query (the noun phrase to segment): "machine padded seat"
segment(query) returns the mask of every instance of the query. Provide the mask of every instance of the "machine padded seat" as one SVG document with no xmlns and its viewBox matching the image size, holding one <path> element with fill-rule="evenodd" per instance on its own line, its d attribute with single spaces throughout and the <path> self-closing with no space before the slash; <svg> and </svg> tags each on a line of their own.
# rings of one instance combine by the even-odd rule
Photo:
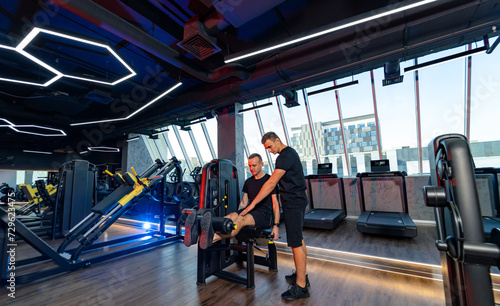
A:
<svg viewBox="0 0 500 306">
<path fill-rule="evenodd" d="M 345 210 L 335 209 L 313 209 L 305 212 L 304 223 L 304 227 L 316 228 L 323 229 L 327 229 L 331 230 L 335 228 L 346 216 Z"/>
<path fill-rule="evenodd" d="M 236 235 L 236 239 L 241 242 L 247 242 L 251 239 L 260 238 L 270 238 L 270 236 L 272 232 L 272 228 L 265 228 L 254 226 L 247 226 L 243 228 L 242 228 L 238 234 Z"/>
<path fill-rule="evenodd" d="M 363 211 L 359 217 L 356 223 L 357 230 L 363 233 L 383 235 L 405 237 L 412 238 L 417 236 L 417 227 L 407 213 L 397 212 Z"/>
<path fill-rule="evenodd" d="M 94 207 L 92 208 L 92 212 L 98 213 L 103 215 L 109 212 L 121 198 L 133 191 L 133 186 L 123 185 L 122 185 L 110 194 L 100 202 Z"/>
</svg>

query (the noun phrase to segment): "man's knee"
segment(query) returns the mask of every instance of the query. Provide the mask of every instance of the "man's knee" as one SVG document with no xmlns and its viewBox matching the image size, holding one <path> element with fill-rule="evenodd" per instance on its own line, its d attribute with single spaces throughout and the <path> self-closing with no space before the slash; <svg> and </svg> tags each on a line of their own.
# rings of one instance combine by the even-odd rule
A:
<svg viewBox="0 0 500 306">
<path fill-rule="evenodd" d="M 225 216 L 225 218 L 229 218 L 234 221 L 238 216 L 239 215 L 235 212 L 233 212 Z"/>
<path fill-rule="evenodd" d="M 252 215 L 248 214 L 242 217 L 237 219 L 235 223 L 239 226 L 237 227 L 251 226 L 255 225 L 255 221 Z"/>
</svg>

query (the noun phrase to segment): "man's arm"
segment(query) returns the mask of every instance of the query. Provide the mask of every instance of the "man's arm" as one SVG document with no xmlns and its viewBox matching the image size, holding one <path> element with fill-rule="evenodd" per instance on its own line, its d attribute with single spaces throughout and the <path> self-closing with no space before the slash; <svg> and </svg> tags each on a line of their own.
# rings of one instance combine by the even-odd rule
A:
<svg viewBox="0 0 500 306">
<path fill-rule="evenodd" d="M 246 207 L 247 207 L 248 203 L 248 195 L 247 193 L 243 193 L 243 195 L 239 205 L 238 209 L 242 209 Z"/>
<path fill-rule="evenodd" d="M 280 169 L 275 169 L 273 173 L 267 182 L 266 181 L 257 195 L 251 203 L 240 213 L 240 217 L 245 215 L 250 211 L 261 201 L 271 193 L 277 185 L 279 181 L 287 171 Z"/>
<path fill-rule="evenodd" d="M 278 199 L 276 194 L 273 194 L 272 197 L 273 209 L 274 217 L 272 229 L 272 236 L 274 239 L 278 239 L 279 237 L 279 227 L 274 224 L 280 224 L 280 207 Z"/>
<path fill-rule="evenodd" d="M 277 194 L 273 194 L 272 196 L 273 210 L 274 218 L 274 222 L 272 223 L 280 223 L 280 205 L 278 199 Z"/>
</svg>

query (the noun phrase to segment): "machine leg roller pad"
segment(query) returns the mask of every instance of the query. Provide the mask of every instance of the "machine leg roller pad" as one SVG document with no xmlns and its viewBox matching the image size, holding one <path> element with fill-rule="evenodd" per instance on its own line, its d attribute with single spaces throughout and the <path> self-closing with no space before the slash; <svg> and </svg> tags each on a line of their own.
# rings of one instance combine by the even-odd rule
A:
<svg viewBox="0 0 500 306">
<path fill-rule="evenodd" d="M 206 211 L 203 215 L 200 222 L 201 222 L 201 234 L 199 244 L 201 248 L 202 249 L 206 249 L 211 246 L 213 242 L 214 232 L 212 225 L 212 212 L 210 211 Z"/>
<path fill-rule="evenodd" d="M 197 213 L 195 212 L 191 212 L 186 219 L 185 225 L 185 229 L 184 244 L 189 247 L 190 246 L 197 243 L 198 237 L 198 232 Z"/>
</svg>

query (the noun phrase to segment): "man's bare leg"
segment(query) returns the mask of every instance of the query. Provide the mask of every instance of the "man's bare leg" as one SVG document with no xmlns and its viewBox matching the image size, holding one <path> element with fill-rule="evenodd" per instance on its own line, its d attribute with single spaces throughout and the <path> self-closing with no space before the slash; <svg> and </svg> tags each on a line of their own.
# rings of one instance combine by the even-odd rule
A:
<svg viewBox="0 0 500 306">
<path fill-rule="evenodd" d="M 230 234 L 222 235 L 215 233 L 213 242 L 228 238 L 231 238 L 237 235 L 242 228 L 246 226 L 251 226 L 255 225 L 255 221 L 252 215 L 248 214 L 242 217 L 238 217 L 237 213 L 234 212 L 225 217 L 230 218 L 234 223 L 236 225 L 236 229 L 231 232 Z"/>
<path fill-rule="evenodd" d="M 296 276 L 297 276 L 296 282 L 300 287 L 305 288 L 306 286 L 306 269 L 307 251 L 306 246 L 304 240 L 302 240 L 302 246 L 293 248 L 292 249 L 296 272 Z"/>
</svg>

